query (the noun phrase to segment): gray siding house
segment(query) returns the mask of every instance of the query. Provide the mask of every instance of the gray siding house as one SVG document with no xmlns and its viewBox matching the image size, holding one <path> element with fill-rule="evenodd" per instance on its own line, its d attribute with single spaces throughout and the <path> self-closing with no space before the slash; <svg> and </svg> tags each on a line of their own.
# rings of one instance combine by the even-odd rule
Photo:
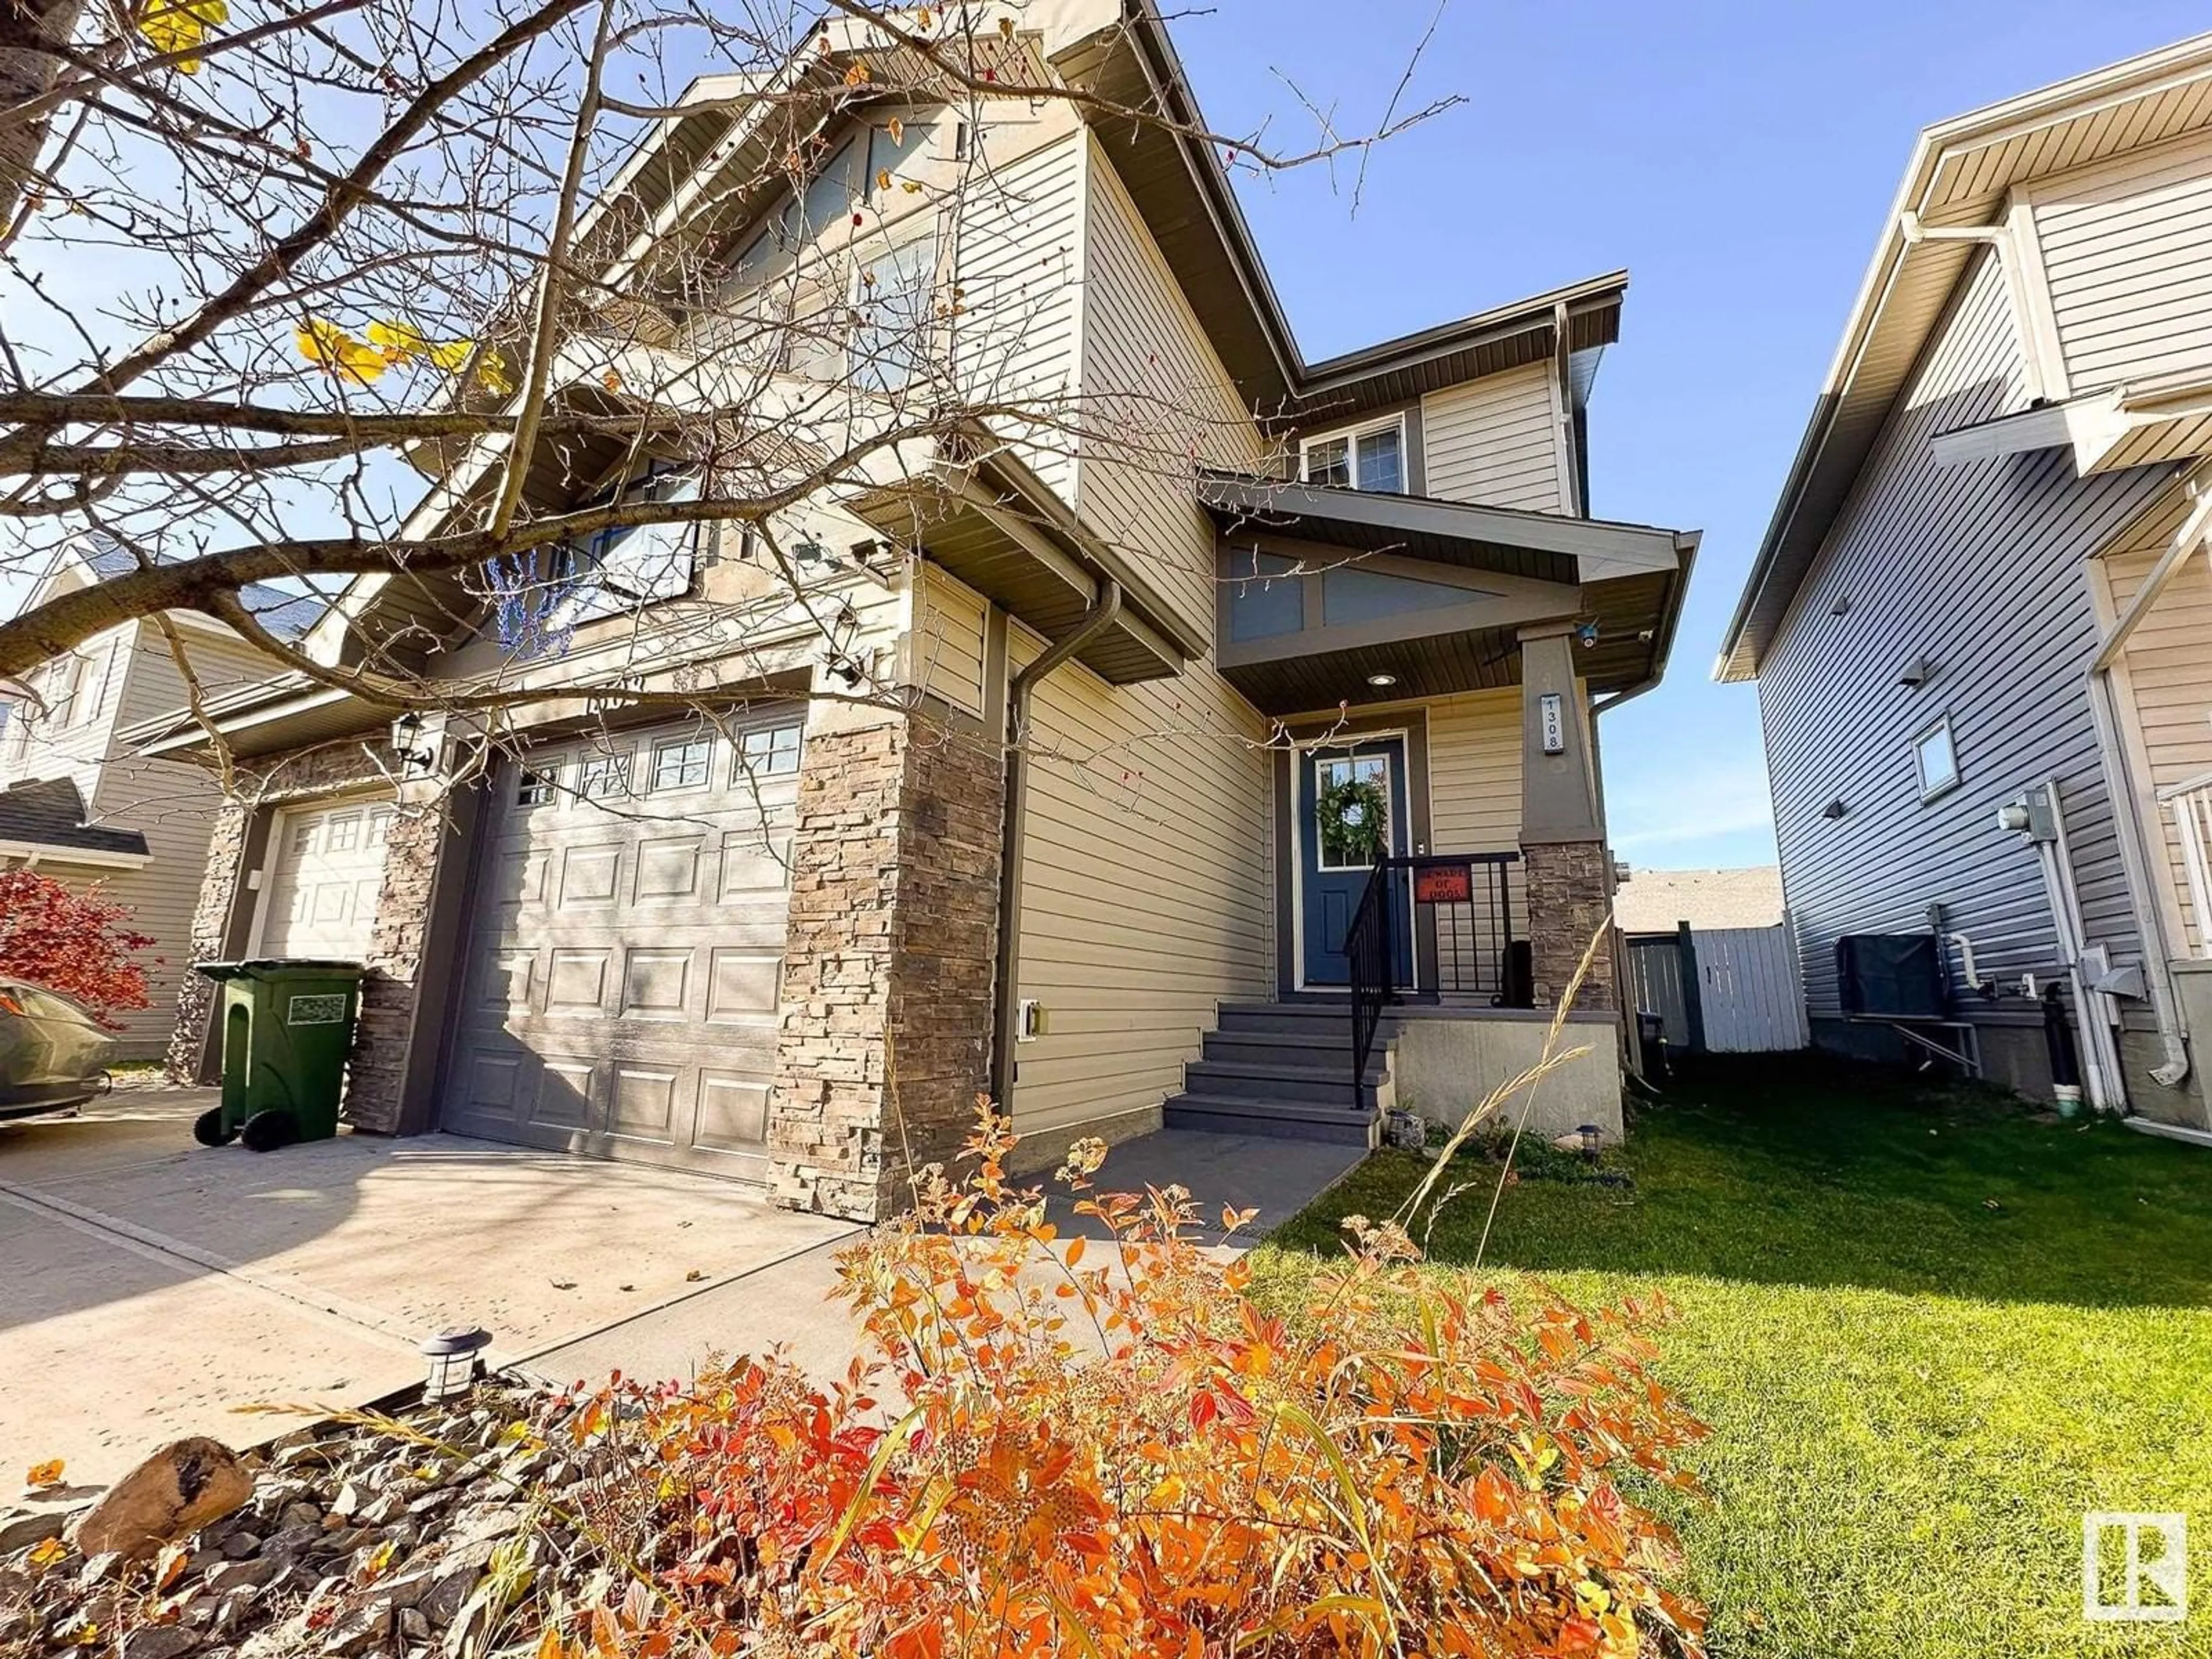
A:
<svg viewBox="0 0 2212 1659">
<path fill-rule="evenodd" d="M 2203 839 L 2212 794 L 2212 580 L 2199 501 L 2212 430 L 2212 37 L 2203 37 L 1931 128 L 1923 136 L 1722 651 L 1717 677 L 1759 683 L 1781 857 L 1816 1042 L 1877 1057 L 1942 1046 L 2031 1097 L 2054 1088 L 2048 1006 L 2055 997 L 2090 1100 L 2172 1126 L 2212 1127 L 2190 1030 L 2212 1025 Z M 1856 933 L 1934 936 L 1943 1017 L 1888 1020 L 1863 1008 L 1839 970 L 1838 940 Z"/>
<path fill-rule="evenodd" d="M 165 1055 L 191 957 L 191 925 L 206 866 L 210 829 L 222 802 L 221 790 L 203 769 L 141 756 L 121 734 L 133 725 L 174 707 L 186 696 L 185 682 L 168 640 L 155 620 L 140 618 L 105 631 L 0 694 L 8 718 L 0 727 L 0 868 L 30 866 L 79 890 L 94 885 L 131 910 L 134 927 L 155 941 L 140 958 L 147 969 L 149 1006 L 118 1015 L 118 1059 L 148 1061 Z M 208 618 L 181 612 L 168 620 L 204 694 L 218 697 L 267 675 L 270 661 L 229 629 Z M 135 556 L 117 545 L 88 545 L 70 550 L 29 597 L 33 603 L 137 567 Z M 303 633 L 322 610 L 319 603 L 276 589 L 254 586 L 242 596 L 264 627 L 288 639 Z"/>
</svg>

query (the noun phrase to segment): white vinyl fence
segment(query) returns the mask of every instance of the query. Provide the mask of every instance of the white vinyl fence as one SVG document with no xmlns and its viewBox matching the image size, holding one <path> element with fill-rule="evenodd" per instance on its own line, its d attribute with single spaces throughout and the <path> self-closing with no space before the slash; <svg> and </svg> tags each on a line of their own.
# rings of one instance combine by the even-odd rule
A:
<svg viewBox="0 0 2212 1659">
<path fill-rule="evenodd" d="M 1628 954 L 1638 1010 L 1660 1015 L 1668 1042 L 1675 1048 L 1722 1053 L 1790 1052 L 1809 1046 L 1809 1031 L 1797 957 L 1790 927 L 1785 924 L 1765 928 L 1683 930 L 1676 934 L 1631 938 Z"/>
</svg>

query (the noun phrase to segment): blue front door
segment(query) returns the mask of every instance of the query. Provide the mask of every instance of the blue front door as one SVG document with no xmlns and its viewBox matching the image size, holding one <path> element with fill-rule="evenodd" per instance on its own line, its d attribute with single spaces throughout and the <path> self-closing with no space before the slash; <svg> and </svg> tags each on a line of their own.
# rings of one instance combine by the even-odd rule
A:
<svg viewBox="0 0 2212 1659">
<path fill-rule="evenodd" d="M 1374 842 L 1391 855 L 1405 855 L 1410 848 L 1404 738 L 1387 737 L 1302 750 L 1298 753 L 1297 801 L 1301 891 L 1303 983 L 1310 988 L 1345 987 L 1350 983 L 1346 939 L 1373 872 L 1366 832 L 1370 802 L 1381 801 L 1386 819 Z M 1397 945 L 1401 983 L 1411 982 L 1411 933 L 1401 904 Z"/>
</svg>

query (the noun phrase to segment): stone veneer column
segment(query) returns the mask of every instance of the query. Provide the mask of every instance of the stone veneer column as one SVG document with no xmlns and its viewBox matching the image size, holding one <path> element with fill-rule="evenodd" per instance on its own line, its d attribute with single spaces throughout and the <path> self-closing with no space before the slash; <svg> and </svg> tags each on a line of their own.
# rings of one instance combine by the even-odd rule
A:
<svg viewBox="0 0 2212 1659">
<path fill-rule="evenodd" d="M 231 799 L 219 807 L 211 832 L 207 860 L 189 934 L 188 961 L 194 963 L 221 959 L 228 949 L 253 814 L 249 805 Z M 208 1081 L 207 1027 L 216 1000 L 216 985 L 197 974 L 187 973 L 179 991 L 177 1014 L 163 1068 L 171 1083 L 188 1086 Z"/>
<path fill-rule="evenodd" d="M 864 1221 L 890 1216 L 907 1202 L 913 1170 L 951 1158 L 972 1121 L 977 1092 L 987 1086 L 992 1024 L 1003 758 L 995 746 L 916 716 L 888 718 L 817 702 L 810 720 L 790 857 L 790 920 L 781 983 L 780 1027 L 768 1133 L 776 1203 Z"/>
<path fill-rule="evenodd" d="M 1523 801 L 1521 840 L 1527 896 L 1534 1000 L 1540 1007 L 1556 1006 L 1595 933 L 1609 927 L 1614 887 L 1600 811 L 1584 696 L 1575 675 L 1573 626 L 1563 623 L 1526 629 L 1521 635 L 1524 701 Z M 1611 938 L 1599 945 L 1576 1006 L 1585 1010 L 1616 1010 L 1619 1006 Z M 1545 751 L 1542 704 L 1547 694 L 1560 698 L 1562 748 L 1558 754 Z"/>
<path fill-rule="evenodd" d="M 390 1135 L 406 1128 L 407 1082 L 415 1047 L 420 992 L 441 854 L 466 854 L 451 834 L 453 820 L 445 800 L 429 789 L 407 785 L 388 833 L 376 918 L 371 934 L 342 1112 L 347 1121 L 362 1129 Z M 447 1010 L 437 1010 L 433 1020 L 447 1018 Z"/>
</svg>

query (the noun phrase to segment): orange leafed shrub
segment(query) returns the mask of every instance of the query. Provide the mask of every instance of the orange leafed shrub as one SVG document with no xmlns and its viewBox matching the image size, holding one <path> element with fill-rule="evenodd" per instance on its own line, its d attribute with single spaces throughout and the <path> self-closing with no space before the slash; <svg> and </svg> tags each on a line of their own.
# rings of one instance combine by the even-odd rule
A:
<svg viewBox="0 0 2212 1659">
<path fill-rule="evenodd" d="M 1055 1236 L 1038 1194 L 1011 1187 L 1002 1170 L 1012 1138 L 987 1112 L 970 1148 L 980 1169 L 963 1185 L 932 1178 L 918 1212 L 845 1255 L 842 1282 L 877 1356 L 824 1391 L 781 1361 L 744 1362 L 679 1389 L 617 1387 L 591 1401 L 571 1430 L 621 1472 L 597 1483 L 592 1529 L 617 1545 L 635 1573 L 592 1611 L 549 1627 L 538 1651 L 811 1655 L 893 1659 L 1364 1655 L 1698 1655 L 1699 1610 L 1667 1588 L 1678 1559 L 1666 1529 L 1621 1492 L 1629 1477 L 1683 1484 L 1674 1457 L 1701 1431 L 1649 1376 L 1650 1308 L 1588 1315 L 1555 1303 L 1516 1307 L 1496 1293 L 1459 1296 L 1411 1267 L 1418 1252 L 1399 1227 L 1357 1224 L 1352 1254 L 1294 1317 L 1272 1317 L 1247 1299 L 1245 1267 L 1194 1242 L 1196 1213 L 1184 1194 L 1088 1195 L 1103 1147 L 1079 1146 L 1067 1169 L 1090 1237 Z"/>
</svg>

